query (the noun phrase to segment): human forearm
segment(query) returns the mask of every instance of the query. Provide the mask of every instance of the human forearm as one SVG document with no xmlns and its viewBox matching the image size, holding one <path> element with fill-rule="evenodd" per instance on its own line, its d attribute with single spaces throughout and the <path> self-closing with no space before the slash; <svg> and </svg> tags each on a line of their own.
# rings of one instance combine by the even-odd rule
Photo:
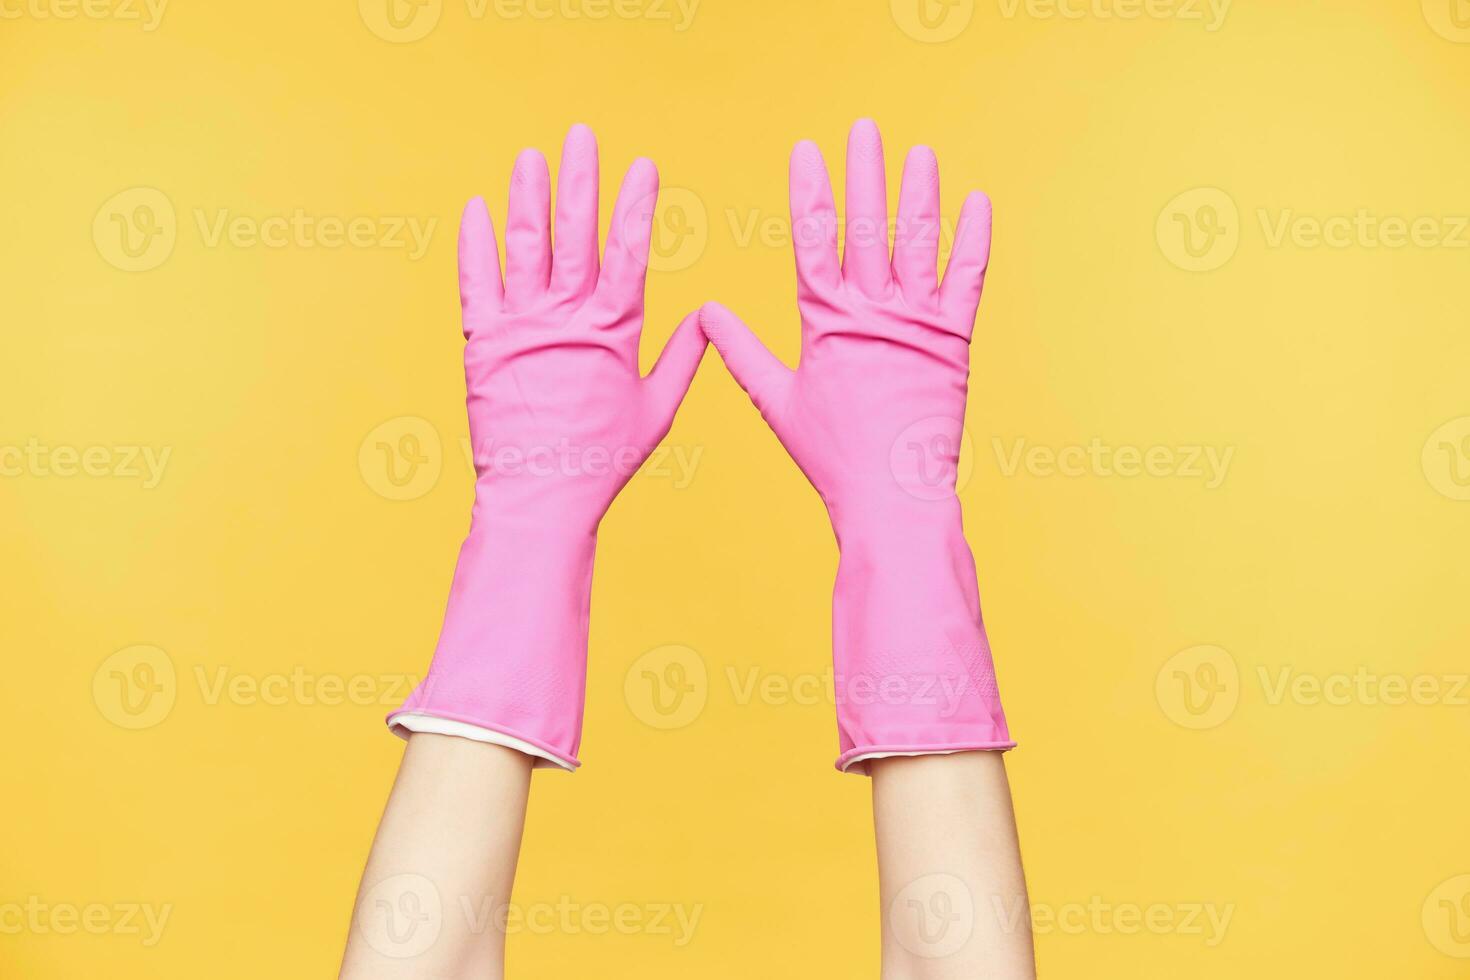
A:
<svg viewBox="0 0 1470 980">
<path fill-rule="evenodd" d="M 1029 906 L 1004 758 L 999 752 L 966 752 L 956 754 L 882 759 L 870 762 L 882 901 L 882 980 L 1032 980 L 1035 976 Z"/>
<path fill-rule="evenodd" d="M 509 749 L 465 739 L 419 733 L 411 737 L 361 882 L 340 980 L 422 980 L 458 977 L 495 980 L 503 976 L 504 935 L 497 912 L 509 902 L 526 810 L 532 757 Z"/>
</svg>

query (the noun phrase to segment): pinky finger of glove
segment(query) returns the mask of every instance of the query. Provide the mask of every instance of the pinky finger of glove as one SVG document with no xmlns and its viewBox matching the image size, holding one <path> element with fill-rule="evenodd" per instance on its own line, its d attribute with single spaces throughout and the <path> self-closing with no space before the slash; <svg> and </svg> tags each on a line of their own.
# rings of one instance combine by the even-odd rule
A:
<svg viewBox="0 0 1470 980">
<path fill-rule="evenodd" d="M 940 303 L 946 315 L 962 326 L 963 334 L 966 338 L 970 336 L 983 289 L 991 251 L 992 207 L 990 199 L 983 193 L 978 191 L 971 194 L 963 207 L 953 249 L 940 290 Z"/>
</svg>

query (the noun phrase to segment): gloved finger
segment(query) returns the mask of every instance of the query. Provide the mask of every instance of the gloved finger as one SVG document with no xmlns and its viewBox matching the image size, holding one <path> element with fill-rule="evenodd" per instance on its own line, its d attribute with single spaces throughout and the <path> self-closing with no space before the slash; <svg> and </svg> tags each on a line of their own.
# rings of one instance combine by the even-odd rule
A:
<svg viewBox="0 0 1470 980">
<path fill-rule="evenodd" d="M 895 278 L 907 302 L 915 308 L 926 309 L 936 306 L 938 295 L 937 267 L 940 235 L 940 184 L 937 158 L 931 148 L 919 146 L 911 150 L 906 161 L 900 194 L 892 264 Z"/>
<path fill-rule="evenodd" d="M 699 313 L 699 321 L 704 334 L 718 351 L 735 380 L 748 393 L 758 410 L 770 420 L 772 412 L 779 412 L 796 374 L 769 351 L 748 327 L 728 309 L 717 303 L 705 303 Z"/>
<path fill-rule="evenodd" d="M 987 195 L 978 191 L 971 194 L 963 206 L 952 253 L 941 287 L 940 303 L 947 316 L 962 324 L 964 334 L 967 338 L 972 331 L 983 288 L 990 255 L 992 223 L 992 205 Z"/>
<path fill-rule="evenodd" d="M 506 298 L 511 305 L 526 305 L 544 292 L 548 285 L 552 259 L 549 221 L 550 201 L 550 175 L 545 157 L 538 150 L 526 149 L 517 158 L 511 178 L 506 237 Z"/>
<path fill-rule="evenodd" d="M 475 197 L 465 205 L 460 226 L 458 245 L 458 271 L 462 308 L 465 314 L 465 330 L 467 337 L 479 315 L 499 310 L 503 299 L 503 288 L 497 242 L 494 228 L 483 198 Z"/>
<path fill-rule="evenodd" d="M 625 177 L 616 203 L 605 249 L 604 261 L 598 284 L 598 291 L 622 309 L 641 308 L 650 252 L 652 229 L 659 188 L 659 174 L 653 162 L 645 158 L 638 158 L 631 166 Z"/>
<path fill-rule="evenodd" d="M 843 269 L 844 281 L 854 285 L 865 295 L 874 298 L 885 296 L 891 287 L 885 166 L 881 135 L 873 120 L 863 119 L 853 125 L 848 142 L 846 178 L 846 230 Z"/>
<path fill-rule="evenodd" d="M 688 315 L 675 330 L 656 363 L 644 382 L 651 428 L 650 441 L 655 443 L 667 434 L 677 410 L 684 398 L 708 346 L 707 339 L 700 327 L 699 316 L 697 312 Z"/>
<path fill-rule="evenodd" d="M 803 141 L 794 148 L 790 162 L 790 203 L 793 241 L 799 285 L 805 290 L 829 289 L 839 285 L 841 278 L 837 241 L 837 217 L 830 177 L 824 159 L 816 144 L 810 141 Z"/>
<path fill-rule="evenodd" d="M 593 132 L 586 125 L 578 124 L 571 128 L 564 143 L 561 165 L 557 178 L 556 195 L 554 253 L 551 282 L 553 291 L 561 295 L 580 296 L 586 294 L 595 284 L 598 271 L 599 181 L 598 147 Z"/>
</svg>

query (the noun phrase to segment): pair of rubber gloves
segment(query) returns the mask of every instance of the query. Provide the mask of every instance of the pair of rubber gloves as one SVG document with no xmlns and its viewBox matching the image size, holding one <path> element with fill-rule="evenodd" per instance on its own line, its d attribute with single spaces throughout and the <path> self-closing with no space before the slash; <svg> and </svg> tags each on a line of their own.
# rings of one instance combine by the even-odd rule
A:
<svg viewBox="0 0 1470 980">
<path fill-rule="evenodd" d="M 876 125 L 864 120 L 853 127 L 848 144 L 846 241 L 839 263 L 837 211 L 825 162 L 814 143 L 799 143 L 791 157 L 790 194 L 803 335 L 799 369 L 786 368 L 729 310 L 712 302 L 682 322 L 647 378 L 640 375 L 638 357 L 658 174 L 650 160 L 637 160 L 623 182 L 601 264 L 598 255 L 598 151 L 592 131 L 574 126 L 565 141 L 552 229 L 550 177 L 544 156 L 528 149 L 516 161 L 511 183 L 503 280 L 495 232 L 482 198 L 468 202 L 458 248 L 469 419 L 477 476 L 472 525 L 459 556 L 441 638 L 426 679 L 388 720 L 393 731 L 452 734 L 507 746 L 537 757 L 537 764 L 576 768 L 584 705 L 589 610 L 597 527 L 611 502 L 668 431 L 709 341 L 825 502 L 841 551 L 834 600 L 833 637 L 841 770 L 863 772 L 872 757 L 1010 749 L 955 487 L 967 392 L 969 344 L 990 253 L 991 205 L 980 192 L 965 201 L 943 283 L 937 277 L 941 222 L 937 161 L 931 149 L 915 148 L 906 161 L 891 256 L 883 145 Z"/>
</svg>

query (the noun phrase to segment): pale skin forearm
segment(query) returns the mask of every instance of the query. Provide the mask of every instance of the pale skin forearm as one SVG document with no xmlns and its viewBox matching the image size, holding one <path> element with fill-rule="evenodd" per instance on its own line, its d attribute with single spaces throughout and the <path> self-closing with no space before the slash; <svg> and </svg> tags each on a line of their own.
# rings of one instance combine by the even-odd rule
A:
<svg viewBox="0 0 1470 980">
<path fill-rule="evenodd" d="M 889 758 L 870 762 L 883 915 L 882 980 L 1035 980 L 1029 907 L 1012 804 L 1001 752 L 968 752 L 955 754 Z"/>
<path fill-rule="evenodd" d="M 504 934 L 501 913 L 510 898 L 527 805 L 532 760 L 521 752 L 456 737 L 420 733 L 411 736 L 361 882 L 340 980 L 445 980 L 456 977 L 497 980 L 504 977 Z"/>
</svg>

